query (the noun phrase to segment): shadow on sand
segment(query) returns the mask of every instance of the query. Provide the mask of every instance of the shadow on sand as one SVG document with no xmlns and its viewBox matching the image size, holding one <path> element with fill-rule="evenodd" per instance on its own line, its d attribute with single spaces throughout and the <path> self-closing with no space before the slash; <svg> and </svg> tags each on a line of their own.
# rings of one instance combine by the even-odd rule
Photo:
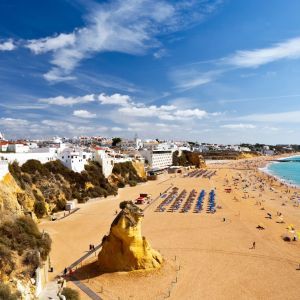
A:
<svg viewBox="0 0 300 300">
<path fill-rule="evenodd" d="M 83 265 L 79 267 L 73 272 L 71 277 L 75 277 L 78 280 L 83 281 L 81 280 L 91 279 L 97 277 L 98 277 L 104 274 L 112 273 L 114 272 L 107 272 L 101 271 L 99 266 L 98 261 L 94 261 L 85 265 Z M 68 280 L 73 280 L 69 278 Z"/>
</svg>

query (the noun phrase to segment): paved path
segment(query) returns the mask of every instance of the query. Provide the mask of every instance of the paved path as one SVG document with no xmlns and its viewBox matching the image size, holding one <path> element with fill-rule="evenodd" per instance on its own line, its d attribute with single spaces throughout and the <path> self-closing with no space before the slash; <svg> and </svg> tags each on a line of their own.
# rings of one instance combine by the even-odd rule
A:
<svg viewBox="0 0 300 300">
<path fill-rule="evenodd" d="M 72 282 L 73 283 L 79 288 L 89 297 L 94 300 L 102 300 L 102 298 L 92 290 L 84 284 L 74 276 L 71 276 L 70 279 Z"/>
<path fill-rule="evenodd" d="M 88 252 L 80 258 L 67 267 L 68 270 L 73 269 L 75 267 L 87 258 L 94 253 L 99 249 L 102 247 L 102 243 L 101 243 L 97 245 L 94 250 L 92 250 Z M 62 270 L 61 275 L 63 275 L 63 271 Z"/>
<path fill-rule="evenodd" d="M 58 285 L 55 280 L 47 283 L 41 294 L 39 296 L 39 300 L 60 299 L 57 297 L 58 289 Z M 73 283 L 85 293 L 92 299 L 97 300 L 101 299 L 100 297 L 74 276 L 71 276 L 70 279 Z M 88 252 L 70 265 L 66 268 L 69 270 L 74 268 L 91 255 L 101 248 L 102 244 L 102 242 L 95 247 L 95 249 Z M 63 271 L 59 274 L 63 276 Z"/>
</svg>

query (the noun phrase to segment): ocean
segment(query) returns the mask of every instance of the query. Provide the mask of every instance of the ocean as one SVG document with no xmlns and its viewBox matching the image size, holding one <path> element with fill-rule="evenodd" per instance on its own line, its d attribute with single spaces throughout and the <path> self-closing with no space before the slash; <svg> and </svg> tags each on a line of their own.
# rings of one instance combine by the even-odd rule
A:
<svg viewBox="0 0 300 300">
<path fill-rule="evenodd" d="M 267 166 L 266 171 L 270 174 L 275 176 L 287 183 L 294 185 L 300 186 L 300 156 L 294 156 L 286 158 L 280 160 L 288 160 L 288 162 L 276 162 L 272 163 Z"/>
</svg>

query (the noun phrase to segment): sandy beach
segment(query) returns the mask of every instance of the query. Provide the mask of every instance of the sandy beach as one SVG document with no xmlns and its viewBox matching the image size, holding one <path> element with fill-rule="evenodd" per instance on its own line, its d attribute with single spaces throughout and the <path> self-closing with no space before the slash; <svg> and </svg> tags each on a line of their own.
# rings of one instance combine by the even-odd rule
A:
<svg viewBox="0 0 300 300">
<path fill-rule="evenodd" d="M 300 227 L 300 208 L 297 202 L 298 189 L 288 186 L 259 170 L 271 158 L 259 157 L 257 158 L 221 163 L 209 164 L 208 168 L 216 171 L 216 175 L 210 178 L 198 177 L 185 177 L 181 175 L 162 174 L 157 181 L 150 181 L 141 185 L 120 189 L 118 197 L 113 197 L 81 205 L 77 212 L 59 221 L 43 221 L 39 227 L 49 233 L 53 240 L 53 248 L 51 254 L 51 262 L 55 270 L 50 275 L 51 280 L 66 267 L 86 253 L 89 249 L 89 244 L 98 244 L 109 229 L 120 201 L 133 200 L 142 192 L 151 194 L 153 199 L 158 199 L 146 209 L 142 230 L 153 247 L 161 252 L 166 261 L 163 269 L 150 273 L 123 273 L 99 274 L 95 261 L 97 257 L 91 257 L 82 264 L 82 269 L 76 271 L 84 284 L 104 299 L 163 299 L 167 297 L 171 299 L 299 299 L 300 289 L 300 270 L 297 270 L 300 262 L 300 241 L 283 242 L 282 235 L 289 235 L 292 239 Z M 189 193 L 194 188 L 198 193 L 203 189 L 206 193 L 203 204 L 203 210 L 199 213 L 193 213 L 193 209 L 186 213 L 165 211 L 161 212 L 156 211 L 157 207 L 163 200 L 160 196 L 165 190 L 177 186 L 180 192 L 184 189 Z M 215 190 L 217 210 L 215 214 L 207 213 L 208 195 L 211 190 Z M 82 299 L 89 299 L 82 291 Z M 68 286 L 78 289 L 69 281 Z M 296 229 L 292 233 L 287 227 Z M 257 229 L 258 225 L 265 229 Z"/>
</svg>

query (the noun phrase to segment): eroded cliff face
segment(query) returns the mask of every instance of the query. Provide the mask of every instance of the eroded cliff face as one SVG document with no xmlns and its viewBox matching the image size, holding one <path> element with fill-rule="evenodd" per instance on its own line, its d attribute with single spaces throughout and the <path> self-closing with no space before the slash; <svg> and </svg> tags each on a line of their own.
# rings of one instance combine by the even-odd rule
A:
<svg viewBox="0 0 300 300">
<path fill-rule="evenodd" d="M 111 226 L 109 235 L 104 237 L 103 240 L 102 248 L 98 256 L 98 260 L 100 269 L 105 272 L 128 271 L 146 269 L 155 269 L 161 266 L 163 259 L 159 252 L 151 248 L 145 237 L 142 236 L 141 229 L 141 223 L 144 215 L 142 210 L 130 201 L 123 201 L 120 205 L 121 210 L 113 222 Z"/>
<path fill-rule="evenodd" d="M 137 173 L 139 177 L 144 178 L 144 179 L 147 178 L 146 172 L 145 169 L 144 163 L 141 162 L 137 160 L 133 160 L 135 161 L 132 161 L 132 164 Z"/>
<path fill-rule="evenodd" d="M 18 215 L 23 215 L 23 209 L 27 209 L 29 211 L 33 211 L 34 200 L 22 190 L 11 175 L 12 174 L 8 173 L 4 177 L 0 182 L 0 212 L 7 214 Z M 22 206 L 19 204 L 22 203 Z"/>
</svg>

